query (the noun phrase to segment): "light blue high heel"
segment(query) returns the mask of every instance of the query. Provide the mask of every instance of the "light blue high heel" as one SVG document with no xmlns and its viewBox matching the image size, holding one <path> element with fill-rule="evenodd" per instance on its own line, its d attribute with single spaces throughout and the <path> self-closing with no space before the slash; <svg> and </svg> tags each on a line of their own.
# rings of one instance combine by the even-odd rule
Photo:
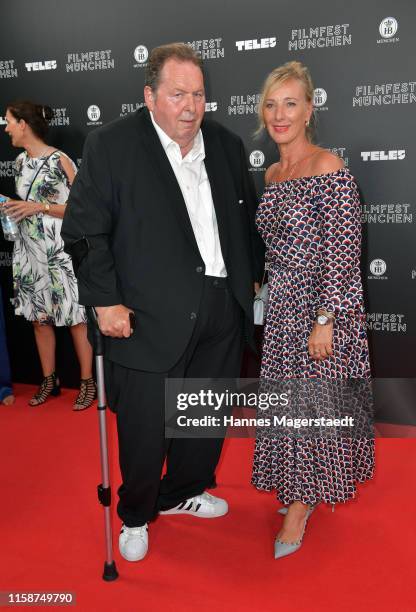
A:
<svg viewBox="0 0 416 612">
<path fill-rule="evenodd" d="M 303 530 L 301 536 L 299 540 L 295 542 L 283 542 L 278 539 L 275 540 L 274 547 L 274 558 L 276 559 L 284 557 L 289 555 L 297 551 L 301 547 L 303 538 L 308 520 L 310 516 L 316 507 L 314 506 L 309 508 L 306 514 Z M 282 508 L 277 511 L 283 515 L 287 514 L 288 508 Z"/>
</svg>

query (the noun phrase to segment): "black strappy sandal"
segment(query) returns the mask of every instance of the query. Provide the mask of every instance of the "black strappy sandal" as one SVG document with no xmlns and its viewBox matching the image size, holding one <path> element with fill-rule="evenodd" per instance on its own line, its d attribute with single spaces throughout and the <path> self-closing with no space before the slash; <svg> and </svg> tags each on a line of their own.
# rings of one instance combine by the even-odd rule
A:
<svg viewBox="0 0 416 612">
<path fill-rule="evenodd" d="M 87 409 L 93 402 L 96 398 L 97 393 L 96 386 L 94 379 L 92 377 L 87 379 L 81 379 L 80 384 L 80 390 L 77 398 L 73 407 L 73 411 L 81 411 Z"/>
<path fill-rule="evenodd" d="M 59 396 L 61 392 L 59 379 L 57 377 L 55 372 L 52 373 L 44 378 L 38 390 L 34 396 L 28 401 L 29 405 L 34 407 L 42 404 L 46 401 L 49 396 Z"/>
</svg>

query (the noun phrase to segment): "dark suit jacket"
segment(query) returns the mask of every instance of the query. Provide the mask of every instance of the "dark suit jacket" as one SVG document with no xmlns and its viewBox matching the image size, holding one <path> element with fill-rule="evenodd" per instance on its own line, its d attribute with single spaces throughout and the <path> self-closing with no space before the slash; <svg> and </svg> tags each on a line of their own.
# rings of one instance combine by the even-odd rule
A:
<svg viewBox="0 0 416 612">
<path fill-rule="evenodd" d="M 94 306 L 123 304 L 135 311 L 137 324 L 135 333 L 128 339 L 105 338 L 106 358 L 130 368 L 162 372 L 171 368 L 180 357 L 189 342 L 200 306 L 205 268 L 194 235 L 180 187 L 146 109 L 142 109 L 130 117 L 115 121 L 91 133 L 86 140 L 81 167 L 72 187 L 62 227 L 65 249 L 70 255 L 75 242 L 84 236 L 88 239 L 89 250 L 77 269 L 80 304 Z M 213 121 L 204 121 L 202 127 L 206 155 L 205 164 L 210 183 L 218 224 L 220 242 L 232 292 L 245 313 L 245 333 L 248 341 L 252 342 L 253 282 L 261 278 L 263 267 L 263 244 L 254 226 L 256 194 L 247 170 L 244 150 L 241 139 Z"/>
</svg>

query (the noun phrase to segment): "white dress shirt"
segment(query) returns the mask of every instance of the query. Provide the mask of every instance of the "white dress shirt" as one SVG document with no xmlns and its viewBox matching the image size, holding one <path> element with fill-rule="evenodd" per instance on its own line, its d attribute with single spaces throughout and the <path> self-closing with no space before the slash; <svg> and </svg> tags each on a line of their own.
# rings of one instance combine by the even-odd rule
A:
<svg viewBox="0 0 416 612">
<path fill-rule="evenodd" d="M 152 112 L 150 112 L 151 119 L 174 172 L 182 193 L 187 209 L 199 251 L 205 264 L 205 274 L 211 276 L 226 277 L 227 273 L 222 254 L 218 231 L 218 226 L 212 196 L 210 185 L 204 162 L 205 152 L 203 136 L 200 129 L 194 140 L 193 146 L 186 156 L 182 157 L 179 145 L 169 137 L 155 121 Z"/>
</svg>

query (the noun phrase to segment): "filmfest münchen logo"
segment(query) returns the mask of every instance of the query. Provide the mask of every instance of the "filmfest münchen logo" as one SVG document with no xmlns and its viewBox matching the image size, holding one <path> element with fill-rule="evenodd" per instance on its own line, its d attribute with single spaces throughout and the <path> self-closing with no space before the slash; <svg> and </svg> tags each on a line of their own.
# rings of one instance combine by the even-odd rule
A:
<svg viewBox="0 0 416 612">
<path fill-rule="evenodd" d="M 17 78 L 18 76 L 18 71 L 16 67 L 15 69 L 15 62 L 14 58 L 9 60 L 0 60 L 0 79 Z"/>
<path fill-rule="evenodd" d="M 234 95 L 230 96 L 230 103 L 227 111 L 229 116 L 236 115 L 244 115 L 257 114 L 258 110 L 258 106 L 260 101 L 260 94 L 256 93 L 255 94 L 239 95 Z"/>
<path fill-rule="evenodd" d="M 383 280 L 387 278 L 384 274 L 386 273 L 387 267 L 386 263 L 382 258 L 377 258 L 372 260 L 369 267 L 370 269 L 371 275 L 368 276 L 369 279 L 379 279 Z"/>
<path fill-rule="evenodd" d="M 362 214 L 361 219 L 363 223 L 372 224 L 409 224 L 413 223 L 413 215 L 411 203 L 367 203 L 367 202 L 362 205 Z"/>
<path fill-rule="evenodd" d="M 347 147 L 343 147 L 337 146 L 339 147 L 329 147 L 328 150 L 339 157 L 344 161 L 345 166 L 349 166 L 349 159 L 348 152 L 346 148 Z"/>
<path fill-rule="evenodd" d="M 126 116 L 135 112 L 139 109 L 145 106 L 145 102 L 134 102 L 132 103 L 123 103 L 121 104 L 121 108 L 120 117 L 122 117 Z"/>
<path fill-rule="evenodd" d="M 102 122 L 99 121 L 101 116 L 101 112 L 100 108 L 96 105 L 90 105 L 87 110 L 87 116 L 90 121 L 86 123 L 88 124 L 86 125 L 102 125 Z"/>
<path fill-rule="evenodd" d="M 366 314 L 366 318 L 365 327 L 367 331 L 382 332 L 403 333 L 407 333 L 407 325 L 406 316 L 402 313 L 382 313 L 372 312 Z"/>
<path fill-rule="evenodd" d="M 411 104 L 416 102 L 416 80 L 403 82 L 357 85 L 355 88 L 355 94 L 353 97 L 353 108 L 358 107 L 380 106 L 396 104 Z"/>
<path fill-rule="evenodd" d="M 69 126 L 70 124 L 70 118 L 68 115 L 67 108 L 63 107 L 64 108 L 54 108 L 53 111 L 54 117 L 49 121 L 49 125 L 54 127 L 59 126 Z"/>
<path fill-rule="evenodd" d="M 5 161 L 0 161 L 0 178 L 11 178 L 16 176 L 16 171 L 15 164 L 14 160 L 9 160 Z"/>
<path fill-rule="evenodd" d="M 95 71 L 98 70 L 107 70 L 115 68 L 115 62 L 112 56 L 112 50 L 108 49 L 104 50 L 99 50 L 67 53 L 66 72 Z"/>
<path fill-rule="evenodd" d="M 352 45 L 352 36 L 349 32 L 350 24 L 336 24 L 334 25 L 328 25 L 297 28 L 291 30 L 291 34 L 288 46 L 289 51 L 295 51 L 319 48 L 332 48 L 338 46 Z"/>
<path fill-rule="evenodd" d="M 6 121 L 5 117 L 0 116 L 0 125 L 6 125 L 7 122 Z"/>
<path fill-rule="evenodd" d="M 4 252 L 0 252 L 0 267 L 7 267 L 12 266 L 12 253 L 11 253 L 7 251 L 2 251 Z"/>
<path fill-rule="evenodd" d="M 222 36 L 217 38 L 205 39 L 189 41 L 188 40 L 187 44 L 192 47 L 197 54 L 203 59 L 203 60 L 225 58 L 225 49 L 222 43 Z"/>
</svg>

